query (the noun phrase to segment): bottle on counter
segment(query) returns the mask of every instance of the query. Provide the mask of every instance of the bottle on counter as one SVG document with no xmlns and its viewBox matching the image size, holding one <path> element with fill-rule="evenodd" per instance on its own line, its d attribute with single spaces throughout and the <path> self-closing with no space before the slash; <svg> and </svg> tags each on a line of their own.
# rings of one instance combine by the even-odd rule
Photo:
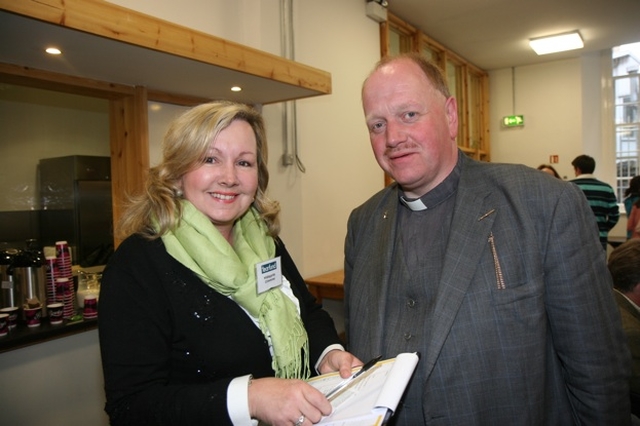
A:
<svg viewBox="0 0 640 426">
<path fill-rule="evenodd" d="M 84 308 L 84 304 L 85 298 L 95 296 L 97 303 L 99 296 L 100 288 L 100 284 L 101 274 L 79 270 L 78 273 L 78 279 L 77 302 L 79 308 Z"/>
</svg>

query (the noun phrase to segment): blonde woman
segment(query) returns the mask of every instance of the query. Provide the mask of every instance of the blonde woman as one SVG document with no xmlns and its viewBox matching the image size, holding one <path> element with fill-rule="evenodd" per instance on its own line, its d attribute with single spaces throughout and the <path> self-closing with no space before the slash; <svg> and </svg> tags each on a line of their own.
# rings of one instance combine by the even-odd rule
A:
<svg viewBox="0 0 640 426">
<path fill-rule="evenodd" d="M 165 137 L 162 163 L 150 170 L 146 192 L 132 202 L 117 230 L 123 241 L 105 269 L 101 289 L 99 330 L 107 401 L 106 410 L 113 425 L 245 425 L 257 420 L 274 425 L 310 425 L 331 412 L 331 405 L 322 394 L 303 380 L 313 374 L 339 371 L 345 378 L 360 361 L 343 349 L 330 316 L 314 300 L 278 235 L 278 204 L 267 199 L 267 147 L 262 117 L 249 106 L 230 102 L 216 102 L 195 107 L 174 120 Z"/>
</svg>

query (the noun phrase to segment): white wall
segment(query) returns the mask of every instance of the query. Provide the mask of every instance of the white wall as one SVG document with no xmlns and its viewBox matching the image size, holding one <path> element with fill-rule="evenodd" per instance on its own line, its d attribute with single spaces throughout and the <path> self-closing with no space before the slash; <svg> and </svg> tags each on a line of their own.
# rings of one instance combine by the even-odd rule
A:
<svg viewBox="0 0 640 426">
<path fill-rule="evenodd" d="M 606 103 L 603 85 L 603 58 L 611 63 L 608 51 L 592 55 L 586 55 L 580 58 L 548 62 L 542 64 L 490 71 L 491 161 L 519 163 L 535 167 L 542 163 L 549 163 L 549 155 L 559 155 L 560 162 L 554 166 L 563 177 L 575 178 L 571 162 L 577 155 L 586 154 L 595 158 L 597 165 L 595 175 L 613 185 L 615 181 L 615 147 L 610 123 L 612 118 L 603 112 Z M 502 116 L 523 113 L 525 122 L 523 127 L 503 128 L 500 123 Z"/>
<path fill-rule="evenodd" d="M 383 187 L 384 177 L 372 154 L 360 100 L 361 84 L 379 57 L 379 25 L 365 16 L 365 2 L 358 0 L 333 0 L 320 2 L 297 2 L 296 60 L 329 71 L 332 75 L 332 95 L 298 101 L 299 145 L 306 172 L 301 178 L 302 188 L 301 200 L 303 253 L 297 259 L 304 276 L 311 276 L 343 268 L 343 246 L 348 215 L 357 206 Z M 285 221 L 287 237 L 291 231 Z"/>
<path fill-rule="evenodd" d="M 559 155 L 560 162 L 554 166 L 561 176 L 571 179 L 575 176 L 570 162 L 578 155 L 583 154 L 581 119 L 581 99 L 580 60 L 573 59 L 523 67 L 504 69 L 490 72 L 491 161 L 498 162 L 521 163 L 535 168 L 542 163 L 549 163 L 549 155 Z M 521 127 L 505 128 L 501 126 L 501 117 L 514 114 L 524 115 L 525 126 Z"/>
<path fill-rule="evenodd" d="M 490 71 L 490 107 L 491 161 L 497 162 L 520 163 L 534 168 L 543 163 L 549 163 L 551 155 L 559 155 L 559 164 L 552 164 L 563 178 L 569 180 L 575 177 L 571 161 L 580 154 L 591 155 L 596 161 L 595 176 L 615 187 L 615 147 L 610 99 L 610 78 L 602 76 L 611 76 L 611 58 L 608 50 L 592 54 L 587 54 L 575 59 L 547 62 L 542 64 Z M 501 117 L 514 114 L 523 114 L 525 123 L 524 127 L 506 128 L 501 127 Z M 626 216 L 622 215 L 619 222 L 610 234 L 617 236 L 626 235 Z"/>
</svg>

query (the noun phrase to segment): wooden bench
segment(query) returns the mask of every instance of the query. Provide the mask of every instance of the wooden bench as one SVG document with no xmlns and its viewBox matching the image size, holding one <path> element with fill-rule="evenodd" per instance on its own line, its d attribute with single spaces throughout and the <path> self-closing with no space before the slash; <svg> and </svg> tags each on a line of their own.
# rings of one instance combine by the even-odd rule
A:
<svg viewBox="0 0 640 426">
<path fill-rule="evenodd" d="M 338 270 L 310 278 L 305 280 L 310 292 L 316 297 L 318 303 L 322 303 L 323 298 L 342 300 L 344 297 L 343 281 L 344 283 L 344 270 Z"/>
</svg>

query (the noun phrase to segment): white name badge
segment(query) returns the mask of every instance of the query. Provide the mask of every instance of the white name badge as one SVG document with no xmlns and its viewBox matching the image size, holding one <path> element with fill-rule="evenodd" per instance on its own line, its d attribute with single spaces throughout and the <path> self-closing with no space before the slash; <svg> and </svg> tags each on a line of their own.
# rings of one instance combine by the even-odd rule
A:
<svg viewBox="0 0 640 426">
<path fill-rule="evenodd" d="M 281 286 L 282 282 L 281 259 L 279 256 L 256 265 L 257 287 L 257 293 L 260 294 L 275 287 Z"/>
</svg>

